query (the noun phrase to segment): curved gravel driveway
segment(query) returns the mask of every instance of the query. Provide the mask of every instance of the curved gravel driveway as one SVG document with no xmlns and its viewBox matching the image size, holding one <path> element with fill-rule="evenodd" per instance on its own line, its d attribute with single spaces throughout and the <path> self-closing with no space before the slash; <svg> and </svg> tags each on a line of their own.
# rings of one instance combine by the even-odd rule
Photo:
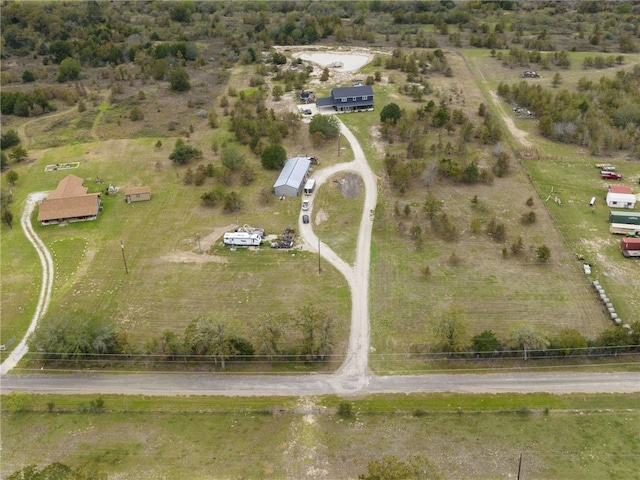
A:
<svg viewBox="0 0 640 480">
<path fill-rule="evenodd" d="M 42 284 L 37 306 L 29 327 L 23 339 L 3 362 L 0 366 L 0 375 L 4 375 L 14 368 L 27 352 L 28 348 L 27 344 L 29 337 L 35 330 L 38 321 L 45 314 L 50 302 L 52 288 L 54 275 L 54 266 L 52 258 L 48 250 L 42 241 L 35 232 L 31 223 L 31 215 L 37 203 L 47 196 L 48 192 L 36 192 L 28 195 L 25 208 L 21 217 L 21 226 L 27 238 L 35 248 L 38 254 L 42 268 Z"/>
<path fill-rule="evenodd" d="M 357 242 L 357 252 L 354 267 L 348 265 L 334 253 L 328 245 L 320 242 L 320 254 L 344 275 L 350 287 L 352 302 L 352 311 L 349 343 L 345 361 L 334 375 L 340 378 L 347 378 L 363 387 L 367 383 L 368 357 L 370 342 L 368 296 L 370 261 L 370 250 L 373 221 L 371 213 L 375 208 L 377 200 L 377 186 L 376 177 L 369 165 L 360 144 L 350 130 L 339 121 L 341 132 L 349 142 L 354 155 L 354 161 L 338 164 L 318 171 L 314 176 L 319 187 L 336 173 L 350 171 L 360 175 L 365 185 L 365 197 Z M 299 223 L 299 230 L 304 239 L 306 249 L 317 252 L 318 246 L 318 238 L 312 230 L 312 224 Z M 309 215 L 314 207 L 312 202 Z"/>
</svg>

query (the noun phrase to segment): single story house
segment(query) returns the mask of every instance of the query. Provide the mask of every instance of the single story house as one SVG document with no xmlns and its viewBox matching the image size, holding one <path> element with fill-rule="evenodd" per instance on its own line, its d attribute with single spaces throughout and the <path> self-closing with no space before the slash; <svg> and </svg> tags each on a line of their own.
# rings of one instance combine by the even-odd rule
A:
<svg viewBox="0 0 640 480">
<path fill-rule="evenodd" d="M 331 97 L 325 98 L 320 98 L 316 100 L 316 107 L 331 107 L 338 112 L 369 111 L 374 109 L 374 95 L 372 87 L 368 85 L 361 85 L 359 86 L 335 88 L 331 90 Z"/>
<path fill-rule="evenodd" d="M 101 199 L 100 193 L 87 194 L 87 187 L 82 187 L 83 179 L 73 175 L 69 175 L 60 181 L 56 189 L 50 192 L 48 196 L 40 203 L 38 217 L 38 221 L 43 225 L 92 220 L 96 219 L 100 209 Z"/>
<path fill-rule="evenodd" d="M 302 157 L 298 156 L 287 160 L 273 187 L 274 194 L 278 196 L 300 196 L 311 165 L 311 157 Z"/>
<path fill-rule="evenodd" d="M 608 192 L 606 196 L 606 200 L 607 206 L 617 208 L 624 208 L 631 209 L 635 208 L 636 197 L 629 186 L 610 185 L 608 188 Z"/>
<path fill-rule="evenodd" d="M 151 199 L 151 191 L 150 187 L 146 186 L 140 187 L 130 187 L 125 189 L 125 199 L 127 203 L 130 203 L 140 201 L 146 201 Z"/>
</svg>

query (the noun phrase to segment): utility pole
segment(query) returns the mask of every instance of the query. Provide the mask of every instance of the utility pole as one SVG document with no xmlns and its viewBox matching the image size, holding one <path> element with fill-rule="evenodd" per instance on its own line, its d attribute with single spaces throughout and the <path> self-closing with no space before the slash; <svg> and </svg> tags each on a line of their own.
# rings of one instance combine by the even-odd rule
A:
<svg viewBox="0 0 640 480">
<path fill-rule="evenodd" d="M 521 476 L 520 477 L 521 473 L 522 457 L 522 453 L 520 453 L 519 459 L 518 472 L 517 476 L 517 480 L 520 480 Z"/>
<path fill-rule="evenodd" d="M 341 135 L 339 131 L 338 136 L 338 157 L 340 157 L 340 152 L 341 148 L 340 145 Z"/>
<path fill-rule="evenodd" d="M 121 248 L 125 271 L 128 275 L 128 270 L 125 253 L 124 249 L 124 245 L 122 241 L 120 241 Z"/>
<path fill-rule="evenodd" d="M 321 274 L 321 268 L 320 261 L 321 257 L 320 252 L 320 240 L 318 237 L 318 273 Z"/>
<path fill-rule="evenodd" d="M 199 249 L 199 253 L 202 254 L 202 251 L 200 239 L 200 235 L 201 234 L 197 233 L 197 238 Z"/>
</svg>

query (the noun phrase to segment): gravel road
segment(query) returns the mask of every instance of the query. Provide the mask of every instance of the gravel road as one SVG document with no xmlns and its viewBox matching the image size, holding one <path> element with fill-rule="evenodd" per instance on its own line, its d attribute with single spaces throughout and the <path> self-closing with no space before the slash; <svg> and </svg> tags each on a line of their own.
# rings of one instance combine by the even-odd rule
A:
<svg viewBox="0 0 640 480">
<path fill-rule="evenodd" d="M 34 230 L 31 223 L 31 215 L 37 203 L 47 196 L 47 192 L 36 192 L 28 195 L 25 208 L 21 217 L 21 226 L 28 240 L 32 243 L 38 254 L 42 268 L 42 283 L 41 290 L 36 309 L 31 321 L 30 325 L 23 339 L 2 363 L 0 366 L 0 375 L 5 375 L 16 366 L 28 350 L 27 342 L 29 337 L 34 331 L 40 318 L 45 314 L 50 302 L 52 287 L 54 276 L 54 266 L 52 258 L 48 250 L 45 245 L 37 235 Z"/>
</svg>

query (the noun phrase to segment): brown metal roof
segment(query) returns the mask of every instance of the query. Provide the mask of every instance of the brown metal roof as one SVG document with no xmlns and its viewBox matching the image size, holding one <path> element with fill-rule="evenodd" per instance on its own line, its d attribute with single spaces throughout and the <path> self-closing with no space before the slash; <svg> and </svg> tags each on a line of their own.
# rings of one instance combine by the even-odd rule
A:
<svg viewBox="0 0 640 480">
<path fill-rule="evenodd" d="M 130 187 L 125 189 L 125 195 L 133 195 L 151 193 L 151 190 L 149 186 L 144 186 L 140 187 Z"/>
<path fill-rule="evenodd" d="M 96 216 L 99 210 L 99 193 L 86 194 L 87 188 L 82 186 L 82 178 L 73 175 L 69 175 L 59 182 L 58 187 L 49 193 L 48 197 L 41 202 L 38 215 L 38 221 L 61 220 L 80 217 L 92 216 Z"/>
<path fill-rule="evenodd" d="M 84 179 L 73 175 L 69 175 L 60 181 L 57 188 L 49 193 L 47 199 L 67 198 L 81 196 L 87 194 L 87 188 L 82 185 Z"/>
</svg>

